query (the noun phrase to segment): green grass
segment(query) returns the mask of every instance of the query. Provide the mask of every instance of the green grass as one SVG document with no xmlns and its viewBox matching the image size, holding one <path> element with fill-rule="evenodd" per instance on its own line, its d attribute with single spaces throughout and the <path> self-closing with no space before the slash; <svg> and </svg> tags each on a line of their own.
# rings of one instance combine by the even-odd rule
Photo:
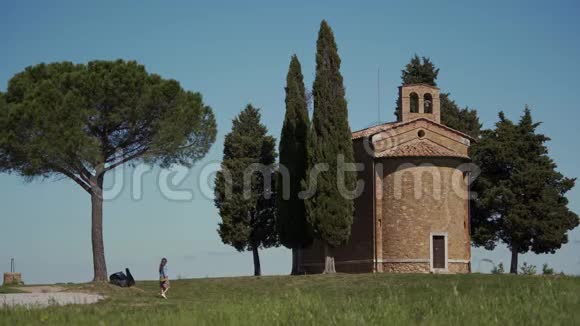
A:
<svg viewBox="0 0 580 326">
<path fill-rule="evenodd" d="M 580 278 L 496 275 L 405 275 L 383 274 L 349 275 L 339 274 L 311 276 L 180 280 L 173 281 L 168 301 L 157 297 L 157 282 L 138 282 L 138 289 L 124 289 L 107 286 L 80 285 L 70 286 L 70 291 L 102 292 L 109 298 L 96 305 L 56 307 L 29 311 L 21 308 L 0 310 L 0 325 L 32 324 L 133 325 L 152 324 L 185 325 L 378 325 L 392 324 L 463 325 L 572 325 L 580 323 Z"/>
<path fill-rule="evenodd" d="M 0 286 L 0 294 L 18 293 L 22 293 L 23 292 L 19 290 L 11 287 L 4 286 Z"/>
</svg>

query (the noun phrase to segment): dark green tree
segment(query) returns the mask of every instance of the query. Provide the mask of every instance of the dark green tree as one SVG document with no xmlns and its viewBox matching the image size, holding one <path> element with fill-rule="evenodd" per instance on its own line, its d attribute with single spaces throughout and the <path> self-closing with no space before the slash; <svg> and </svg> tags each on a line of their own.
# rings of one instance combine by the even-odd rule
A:
<svg viewBox="0 0 580 326">
<path fill-rule="evenodd" d="M 355 189 L 356 175 L 354 171 L 345 171 L 345 164 L 354 162 L 351 132 L 348 121 L 348 114 L 342 75 L 340 71 L 340 60 L 332 30 L 326 21 L 322 21 L 318 35 L 316 59 L 316 73 L 313 89 L 314 106 L 312 131 L 308 144 L 308 162 L 309 172 L 308 189 L 315 190 L 306 201 L 307 219 L 314 232 L 314 236 L 324 244 L 325 250 L 325 273 L 331 273 L 335 272 L 333 248 L 347 241 L 350 236 L 351 226 L 353 222 L 354 204 L 352 198 L 347 192 Z M 316 185 L 311 179 L 312 175 L 316 177 Z"/>
<path fill-rule="evenodd" d="M 535 131 L 540 124 L 533 122 L 530 110 L 526 108 L 518 124 L 514 124 L 501 111 L 494 130 L 483 131 L 482 137 L 472 154 L 475 163 L 479 165 L 481 172 L 473 187 L 478 196 L 472 211 L 472 241 L 477 246 L 482 246 L 490 250 L 500 241 L 506 244 L 512 253 L 510 273 L 518 273 L 518 254 L 531 251 L 537 254 L 544 253 L 553 253 L 568 241 L 567 232 L 579 225 L 578 216 L 567 208 L 568 202 L 565 194 L 574 187 L 575 179 L 566 178 L 556 170 L 557 166 L 549 156 L 545 144 L 550 138 Z"/>
<path fill-rule="evenodd" d="M 441 121 L 444 125 L 467 134 L 476 139 L 479 137 L 481 126 L 476 110 L 467 108 L 460 108 L 450 97 L 450 93 L 440 93 L 441 117 Z M 437 87 L 436 79 L 437 80 L 439 69 L 435 67 L 428 57 L 420 57 L 416 54 L 406 66 L 404 70 L 402 70 L 401 77 L 403 84 L 415 84 L 422 83 Z M 400 108 L 400 98 L 397 102 L 395 114 L 398 119 Z"/>
<path fill-rule="evenodd" d="M 280 165 L 278 177 L 277 205 L 278 209 L 277 229 L 281 244 L 292 250 L 292 275 L 300 274 L 298 262 L 301 249 L 312 243 L 312 235 L 307 221 L 304 200 L 298 197 L 302 190 L 301 181 L 306 179 L 307 163 L 307 144 L 310 126 L 305 88 L 300 63 L 295 54 L 291 60 L 287 76 L 286 93 L 286 106 L 285 117 L 281 133 L 279 149 L 280 157 L 279 161 Z"/>
<path fill-rule="evenodd" d="M 275 226 L 276 214 L 276 201 L 275 184 L 276 176 L 274 163 L 276 158 L 275 139 L 267 134 L 267 129 L 260 121 L 261 114 L 258 109 L 249 104 L 234 120 L 231 132 L 225 136 L 223 161 L 216 177 L 215 186 L 215 204 L 222 219 L 218 231 L 223 243 L 230 245 L 240 251 L 252 251 L 254 263 L 254 275 L 261 275 L 261 269 L 258 249 L 279 245 Z"/>
<path fill-rule="evenodd" d="M 91 196 L 92 210 L 92 241 L 94 272 L 94 281 L 107 281 L 102 228 L 103 184 L 106 173 L 123 164 L 144 162 L 166 167 L 176 164 L 190 166 L 205 155 L 215 140 L 216 125 L 211 108 L 203 104 L 201 94 L 183 90 L 177 81 L 163 79 L 157 75 L 148 73 L 143 66 L 133 61 L 93 61 L 86 64 L 75 64 L 67 62 L 31 66 L 14 76 L 9 82 L 7 91 L 0 100 L 0 167 L 3 171 L 17 173 L 28 179 L 64 176 L 74 181 Z"/>
<path fill-rule="evenodd" d="M 481 124 L 476 110 L 467 107 L 461 108 L 457 105 L 455 101 L 451 100 L 449 93 L 440 94 L 441 116 L 441 123 L 449 127 L 462 132 L 476 139 L 479 138 L 482 126 Z"/>
<path fill-rule="evenodd" d="M 433 86 L 437 86 L 436 82 L 437 76 L 438 78 L 439 69 L 435 67 L 428 57 L 419 57 L 416 53 L 407 65 L 406 65 L 404 70 L 402 70 L 401 78 L 404 84 L 419 84 L 424 83 Z"/>
</svg>

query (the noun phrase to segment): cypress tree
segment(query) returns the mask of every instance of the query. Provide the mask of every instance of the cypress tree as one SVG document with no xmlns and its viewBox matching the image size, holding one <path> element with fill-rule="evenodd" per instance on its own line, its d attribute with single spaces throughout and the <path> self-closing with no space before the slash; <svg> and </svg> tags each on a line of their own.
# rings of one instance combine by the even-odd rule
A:
<svg viewBox="0 0 580 326">
<path fill-rule="evenodd" d="M 232 131 L 226 135 L 224 144 L 223 159 L 220 170 L 217 174 L 215 184 L 215 198 L 214 202 L 223 221 L 219 225 L 218 232 L 224 244 L 231 245 L 240 252 L 245 250 L 252 251 L 254 262 L 254 275 L 261 275 L 261 269 L 258 249 L 276 246 L 278 242 L 275 228 L 276 208 L 276 194 L 272 190 L 276 189 L 272 183 L 275 179 L 274 165 L 276 156 L 275 139 L 267 134 L 267 129 L 260 121 L 260 114 L 258 109 L 249 104 L 233 121 Z"/>
<path fill-rule="evenodd" d="M 527 106 L 518 124 L 513 123 L 501 112 L 495 130 L 485 130 L 473 154 L 473 159 L 481 167 L 481 176 L 477 178 L 473 188 L 478 194 L 472 216 L 472 239 L 474 244 L 490 250 L 500 241 L 506 244 L 512 253 L 510 272 L 517 273 L 519 254 L 531 251 L 537 254 L 544 253 L 553 253 L 568 241 L 567 232 L 579 225 L 578 216 L 568 209 L 565 194 L 574 187 L 575 179 L 566 178 L 556 170 L 557 166 L 549 156 L 545 143 L 550 138 L 535 132 L 540 123 L 535 123 Z"/>
<path fill-rule="evenodd" d="M 302 189 L 301 181 L 305 179 L 307 167 L 307 143 L 310 126 L 304 82 L 300 62 L 295 54 L 291 59 L 287 76 L 286 93 L 286 112 L 280 139 L 279 149 L 280 157 L 280 172 L 278 178 L 277 204 L 278 210 L 277 229 L 281 244 L 292 250 L 292 275 L 300 274 L 298 262 L 300 249 L 310 245 L 312 241 L 310 229 L 307 222 L 304 200 L 299 198 L 299 193 Z"/>
<path fill-rule="evenodd" d="M 481 126 L 476 110 L 467 108 L 460 108 L 450 97 L 449 93 L 440 93 L 441 117 L 442 124 L 454 129 L 465 133 L 476 139 L 479 137 Z M 401 79 L 403 84 L 414 84 L 423 83 L 433 86 L 437 86 L 436 82 L 439 71 L 428 57 L 421 57 L 414 55 L 401 73 Z M 400 108 L 400 98 L 397 102 L 395 114 L 398 119 Z"/>
<path fill-rule="evenodd" d="M 437 86 L 436 81 L 439 71 L 431 61 L 429 57 L 419 57 L 416 53 L 407 65 L 406 65 L 404 70 L 402 70 L 401 74 L 401 78 L 404 84 L 418 84 L 422 83 L 427 84 L 433 86 Z"/>
<path fill-rule="evenodd" d="M 313 87 L 314 108 L 312 133 L 308 143 L 308 158 L 309 176 L 317 175 L 317 183 L 312 196 L 306 200 L 307 219 L 314 232 L 314 236 L 324 244 L 325 252 L 325 273 L 335 273 L 334 259 L 331 249 L 349 240 L 353 219 L 354 207 L 353 200 L 345 193 L 345 189 L 350 190 L 354 189 L 356 178 L 355 172 L 338 172 L 345 166 L 339 162 L 354 163 L 352 141 L 342 76 L 340 72 L 340 60 L 332 30 L 326 21 L 322 21 L 318 35 L 316 59 L 316 75 Z"/>
<path fill-rule="evenodd" d="M 469 135 L 475 139 L 479 138 L 482 126 L 479 119 L 476 109 L 470 109 L 469 107 L 461 108 L 457 105 L 455 101 L 451 99 L 449 93 L 440 94 L 441 116 L 441 123 L 449 127 Z"/>
</svg>

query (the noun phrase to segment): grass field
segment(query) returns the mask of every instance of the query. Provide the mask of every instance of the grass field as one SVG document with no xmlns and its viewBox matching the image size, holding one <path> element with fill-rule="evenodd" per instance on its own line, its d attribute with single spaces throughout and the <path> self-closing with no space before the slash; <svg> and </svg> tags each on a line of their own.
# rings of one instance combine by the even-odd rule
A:
<svg viewBox="0 0 580 326">
<path fill-rule="evenodd" d="M 95 305 L 55 307 L 45 309 L 27 310 L 22 308 L 0 309 L 0 325 L 40 324 L 59 325 L 131 325 L 154 324 L 183 325 L 352 325 L 418 324 L 439 325 L 457 324 L 468 325 L 531 325 L 580 325 L 580 278 L 568 277 L 517 276 L 503 275 L 404 275 L 382 274 L 350 275 L 336 275 L 260 277 L 182 280 L 173 281 L 168 301 L 157 297 L 157 281 L 137 282 L 137 289 L 124 289 L 107 286 L 80 285 L 70 286 L 70 291 L 89 291 L 103 293 L 109 298 Z"/>
<path fill-rule="evenodd" d="M 0 294 L 16 293 L 20 293 L 23 292 L 19 290 L 11 287 L 0 286 Z"/>
</svg>

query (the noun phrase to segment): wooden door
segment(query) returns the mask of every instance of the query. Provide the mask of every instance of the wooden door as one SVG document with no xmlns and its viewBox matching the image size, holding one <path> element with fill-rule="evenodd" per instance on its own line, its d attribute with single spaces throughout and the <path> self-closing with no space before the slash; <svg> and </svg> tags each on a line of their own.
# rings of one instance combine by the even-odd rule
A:
<svg viewBox="0 0 580 326">
<path fill-rule="evenodd" d="M 445 237 L 441 235 L 434 235 L 432 240 L 433 246 L 432 251 L 433 249 L 433 268 L 438 269 L 444 269 L 445 267 L 446 256 L 445 253 Z"/>
</svg>

